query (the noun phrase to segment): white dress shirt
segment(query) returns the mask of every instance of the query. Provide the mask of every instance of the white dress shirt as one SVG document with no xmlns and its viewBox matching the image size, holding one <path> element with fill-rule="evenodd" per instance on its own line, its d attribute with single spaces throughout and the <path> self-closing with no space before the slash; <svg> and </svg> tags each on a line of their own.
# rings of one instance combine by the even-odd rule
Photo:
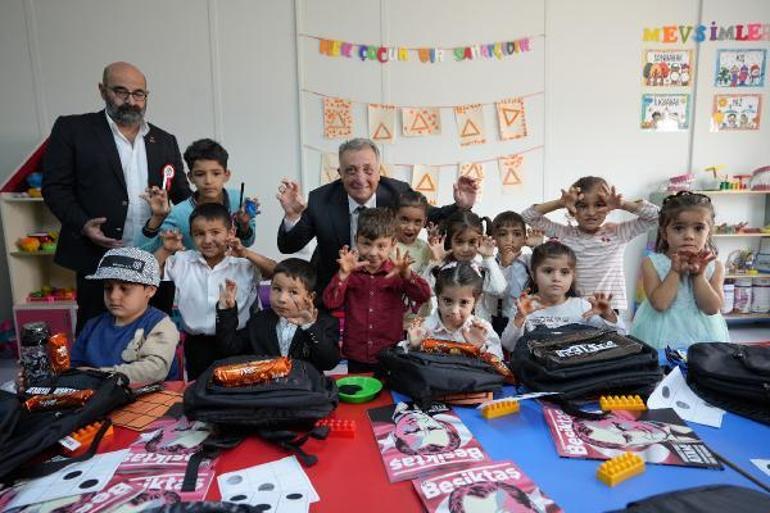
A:
<svg viewBox="0 0 770 513">
<path fill-rule="evenodd" d="M 177 290 L 178 307 L 181 315 L 185 332 L 192 334 L 215 335 L 216 307 L 219 299 L 220 287 L 224 285 L 226 278 L 235 281 L 237 285 L 236 299 L 238 308 L 239 328 L 243 328 L 248 320 L 251 308 L 257 297 L 259 283 L 261 279 L 261 273 L 248 259 L 228 256 L 213 268 L 208 265 L 200 253 L 194 250 L 179 251 L 166 260 L 163 279 L 173 281 Z"/>
<path fill-rule="evenodd" d="M 450 340 L 456 342 L 466 342 L 462 332 L 465 328 L 469 327 L 474 320 L 480 322 L 486 329 L 485 351 L 491 353 L 503 359 L 502 347 L 500 339 L 489 322 L 476 316 L 471 315 L 466 320 L 461 327 L 456 330 L 450 330 L 444 325 L 437 310 L 423 320 L 423 326 L 427 338 L 433 338 L 443 340 Z M 403 341 L 399 345 L 407 350 L 408 347 L 408 341 Z"/>
<path fill-rule="evenodd" d="M 149 125 L 143 121 L 139 132 L 133 142 L 129 141 L 120 131 L 118 126 L 105 111 L 106 118 L 114 139 L 119 156 L 125 180 L 128 199 L 128 205 L 126 218 L 122 234 L 122 241 L 128 245 L 132 245 L 141 232 L 142 228 L 151 215 L 151 211 L 147 202 L 140 197 L 148 185 L 148 168 L 145 142 L 144 138 L 149 131 Z"/>
<path fill-rule="evenodd" d="M 276 333 L 279 345 L 281 356 L 288 356 L 291 343 L 296 332 L 297 325 L 291 323 L 285 318 L 279 316 L 279 320 L 276 326 Z"/>
</svg>

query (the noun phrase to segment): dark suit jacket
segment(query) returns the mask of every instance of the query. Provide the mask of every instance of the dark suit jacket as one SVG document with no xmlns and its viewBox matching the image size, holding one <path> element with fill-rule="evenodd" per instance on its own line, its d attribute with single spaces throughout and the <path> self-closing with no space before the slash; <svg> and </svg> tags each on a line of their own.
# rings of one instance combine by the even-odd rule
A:
<svg viewBox="0 0 770 513">
<path fill-rule="evenodd" d="M 46 204 L 62 224 L 55 260 L 58 264 L 79 272 L 93 272 L 105 251 L 80 233 L 87 219 L 106 217 L 107 221 L 101 227 L 106 236 L 120 240 L 127 213 L 128 198 L 124 176 L 118 152 L 104 110 L 94 113 L 59 117 L 54 124 L 43 161 L 43 178 L 42 191 Z M 191 195 L 177 142 L 174 136 L 150 124 L 150 129 L 145 138 L 149 186 L 162 184 L 162 169 L 169 163 L 175 168 L 175 174 L 170 192 L 171 202 L 178 203 Z"/>
<path fill-rule="evenodd" d="M 310 191 L 306 208 L 297 224 L 289 231 L 285 231 L 282 220 L 278 234 L 278 249 L 283 253 L 293 253 L 300 250 L 315 237 L 317 241 L 317 246 L 313 255 L 313 261 L 316 265 L 317 277 L 316 291 L 319 298 L 338 269 L 337 259 L 339 250 L 344 245 L 350 245 L 350 218 L 347 194 L 340 179 Z M 406 182 L 382 176 L 376 192 L 376 206 L 393 208 L 400 193 L 411 188 Z M 428 218 L 430 222 L 439 222 L 457 210 L 456 204 L 442 207 L 429 209 Z"/>
<path fill-rule="evenodd" d="M 278 315 L 273 310 L 262 310 L 253 314 L 243 329 L 237 330 L 238 322 L 237 307 L 224 310 L 217 309 L 216 324 L 216 335 L 220 348 L 224 355 L 231 356 L 246 354 L 275 357 L 281 356 L 276 329 L 279 319 Z M 337 319 L 319 310 L 317 321 L 306 330 L 298 326 L 289 348 L 289 357 L 308 361 L 321 371 L 334 368 L 340 360 L 339 344 L 339 324 Z"/>
</svg>

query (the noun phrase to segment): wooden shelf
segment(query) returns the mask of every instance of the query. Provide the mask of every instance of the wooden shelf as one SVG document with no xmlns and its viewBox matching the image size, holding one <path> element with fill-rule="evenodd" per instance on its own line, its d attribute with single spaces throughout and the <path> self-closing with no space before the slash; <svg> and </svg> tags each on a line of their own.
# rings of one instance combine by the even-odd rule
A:
<svg viewBox="0 0 770 513">
<path fill-rule="evenodd" d="M 730 279 L 759 278 L 770 278 L 770 273 L 766 273 L 748 274 L 742 273 L 744 274 L 726 274 L 724 278 L 726 279 Z"/>
<path fill-rule="evenodd" d="M 759 233 L 713 233 L 711 237 L 728 238 L 734 238 L 757 237 L 770 237 L 770 233 L 757 232 Z"/>
<path fill-rule="evenodd" d="M 770 313 L 751 313 L 747 314 L 735 313 L 731 313 L 729 314 L 723 314 L 723 316 L 727 322 L 744 321 L 755 321 L 770 320 Z"/>
<path fill-rule="evenodd" d="M 770 190 L 757 190 L 743 189 L 739 190 L 703 190 L 691 191 L 694 193 L 706 195 L 765 195 L 770 194 Z"/>
<path fill-rule="evenodd" d="M 12 195 L 12 193 L 4 193 L 3 196 L 4 201 L 10 202 L 25 203 L 35 203 L 44 201 L 42 197 L 17 197 Z"/>
<path fill-rule="evenodd" d="M 20 251 L 11 251 L 10 254 L 14 256 L 24 257 L 39 256 L 53 256 L 55 253 L 55 251 L 36 251 L 32 252 Z"/>
</svg>

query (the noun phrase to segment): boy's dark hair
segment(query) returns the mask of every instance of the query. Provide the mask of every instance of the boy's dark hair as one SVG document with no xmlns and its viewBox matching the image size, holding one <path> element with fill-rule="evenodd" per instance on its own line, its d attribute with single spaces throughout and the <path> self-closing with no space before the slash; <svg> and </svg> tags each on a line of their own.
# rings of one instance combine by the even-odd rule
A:
<svg viewBox="0 0 770 513">
<path fill-rule="evenodd" d="M 362 237 L 370 240 L 374 240 L 385 237 L 395 237 L 395 230 L 394 215 L 391 209 L 385 208 L 367 208 L 359 213 L 357 228 L 356 237 Z"/>
<path fill-rule="evenodd" d="M 452 287 L 462 287 L 469 286 L 473 287 L 473 295 L 477 300 L 482 292 L 483 282 L 483 277 L 479 270 L 475 269 L 472 265 L 466 262 L 454 262 L 442 268 L 436 268 L 434 289 L 436 296 L 439 296 L 445 288 Z"/>
<path fill-rule="evenodd" d="M 488 217 L 481 217 L 469 210 L 458 210 L 447 218 L 444 224 L 444 228 L 443 232 L 446 236 L 444 245 L 446 250 L 451 249 L 451 240 L 457 234 L 469 229 L 478 232 L 480 236 L 488 235 L 491 222 Z"/>
<path fill-rule="evenodd" d="M 572 187 L 580 188 L 581 192 L 585 192 L 589 191 L 598 186 L 604 185 L 608 185 L 607 181 L 601 177 L 591 176 L 586 176 L 580 178 L 572 184 Z"/>
<path fill-rule="evenodd" d="M 427 215 L 429 204 L 427 198 L 422 193 L 411 190 L 407 190 L 398 195 L 394 210 L 396 212 L 403 207 L 413 207 L 423 209 Z"/>
<path fill-rule="evenodd" d="M 274 276 L 280 273 L 285 275 L 290 278 L 298 279 L 309 292 L 313 292 L 316 284 L 316 272 L 312 265 L 308 261 L 298 258 L 288 258 L 277 264 L 273 272 Z"/>
<path fill-rule="evenodd" d="M 563 256 L 567 256 L 569 266 L 574 272 L 576 268 L 576 255 L 571 248 L 560 242 L 554 240 L 550 240 L 537 246 L 533 250 L 530 262 L 531 275 L 530 284 L 533 293 L 537 293 L 538 289 L 535 278 L 537 269 L 547 258 L 557 258 Z M 566 294 L 567 297 L 574 297 L 578 295 L 575 288 L 576 280 L 577 276 L 574 276 L 570 287 Z"/>
<path fill-rule="evenodd" d="M 195 219 L 199 218 L 199 217 L 209 221 L 216 220 L 222 220 L 225 226 L 228 230 L 232 228 L 232 218 L 230 213 L 226 207 L 220 203 L 201 203 L 192 212 L 189 217 L 189 225 L 191 228 Z"/>
<path fill-rule="evenodd" d="M 702 194 L 694 193 L 687 191 L 680 191 L 678 193 L 668 196 L 663 200 L 659 215 L 659 225 L 655 247 L 655 251 L 659 253 L 666 253 L 669 248 L 668 243 L 662 236 L 669 224 L 673 221 L 684 211 L 696 209 L 705 209 L 710 215 L 710 222 L 709 233 L 706 243 L 706 248 L 716 254 L 716 250 L 712 240 L 712 234 L 715 216 L 715 212 L 710 197 Z"/>
<path fill-rule="evenodd" d="M 491 224 L 491 234 L 492 236 L 496 235 L 499 229 L 506 226 L 521 227 L 526 234 L 526 224 L 521 215 L 513 211 L 504 211 L 495 216 Z"/>
<path fill-rule="evenodd" d="M 228 152 L 217 142 L 208 138 L 204 138 L 195 141 L 186 148 L 183 157 L 187 165 L 189 171 L 191 172 L 196 161 L 201 160 L 212 160 L 217 162 L 221 165 L 223 169 L 227 169 L 228 157 Z"/>
</svg>

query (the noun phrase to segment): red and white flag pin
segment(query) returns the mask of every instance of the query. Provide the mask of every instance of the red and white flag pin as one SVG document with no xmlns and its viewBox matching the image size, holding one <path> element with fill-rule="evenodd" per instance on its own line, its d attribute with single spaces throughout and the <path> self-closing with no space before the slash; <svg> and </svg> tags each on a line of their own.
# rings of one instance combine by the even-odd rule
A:
<svg viewBox="0 0 770 513">
<path fill-rule="evenodd" d="M 171 188 L 172 181 L 175 175 L 175 169 L 170 163 L 164 166 L 162 172 L 163 178 L 162 185 L 162 189 L 169 191 Z"/>
</svg>

